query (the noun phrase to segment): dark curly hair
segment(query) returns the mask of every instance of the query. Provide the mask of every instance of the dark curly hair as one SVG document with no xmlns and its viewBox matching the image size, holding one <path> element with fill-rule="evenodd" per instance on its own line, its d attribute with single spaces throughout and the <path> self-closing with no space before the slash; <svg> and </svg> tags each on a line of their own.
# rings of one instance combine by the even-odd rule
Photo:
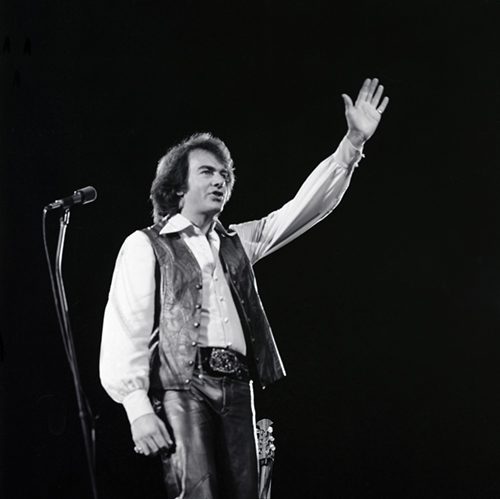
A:
<svg viewBox="0 0 500 499">
<path fill-rule="evenodd" d="M 185 192 L 188 187 L 187 183 L 189 171 L 189 153 L 195 149 L 201 149 L 212 153 L 227 169 L 229 173 L 229 179 L 227 187 L 227 201 L 230 197 L 235 181 L 233 162 L 230 153 L 223 141 L 209 133 L 195 133 L 178 144 L 170 148 L 167 152 L 159 161 L 155 177 L 151 187 L 150 196 L 153 206 L 153 219 L 155 224 L 168 214 L 170 216 L 180 211 L 180 203 L 181 197 L 178 192 Z"/>
</svg>

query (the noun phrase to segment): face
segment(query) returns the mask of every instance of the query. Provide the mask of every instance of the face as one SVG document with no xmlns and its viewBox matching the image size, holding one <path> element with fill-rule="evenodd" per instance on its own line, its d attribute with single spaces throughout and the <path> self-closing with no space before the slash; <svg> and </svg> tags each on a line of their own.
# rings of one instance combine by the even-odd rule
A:
<svg viewBox="0 0 500 499">
<path fill-rule="evenodd" d="M 181 212 L 191 218 L 201 216 L 214 216 L 221 212 L 227 199 L 227 190 L 229 179 L 229 172 L 223 164 L 211 153 L 202 149 L 195 149 L 189 152 L 188 160 L 189 168 L 187 184 L 188 188 L 183 197 Z"/>
</svg>

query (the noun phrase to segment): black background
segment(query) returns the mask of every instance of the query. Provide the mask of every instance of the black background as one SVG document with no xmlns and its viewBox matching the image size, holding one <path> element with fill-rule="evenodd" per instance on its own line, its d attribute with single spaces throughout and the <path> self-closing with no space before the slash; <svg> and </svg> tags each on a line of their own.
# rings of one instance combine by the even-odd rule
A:
<svg viewBox="0 0 500 499">
<path fill-rule="evenodd" d="M 1 287 L 0 414 L 2 498 L 88 498 L 90 493 L 74 393 L 56 322 L 41 240 L 41 207 L 90 183 L 100 192 L 97 202 L 73 211 L 66 244 L 64 272 L 83 382 L 97 419 L 97 454 L 101 498 L 163 498 L 158 462 L 134 455 L 124 410 L 106 396 L 97 379 L 101 321 L 117 250 L 128 233 L 150 224 L 149 188 L 156 162 L 168 147 L 194 131 L 211 131 L 225 140 L 234 156 L 238 178 L 234 194 L 221 219 L 227 224 L 263 216 L 289 199 L 312 168 L 333 151 L 345 132 L 341 92 L 355 96 L 364 77 L 380 77 L 392 100 L 344 199 L 333 214 L 300 239 L 256 265 L 260 290 L 288 371 L 287 379 L 256 395 L 258 416 L 274 419 L 277 449 L 272 498 L 500 498 L 500 326 L 499 151 L 495 140 L 498 129 L 498 1 L 489 0 L 451 2 L 370 0 L 348 2 L 308 1 L 163 2 L 158 0 L 84 1 L 2 1 L 0 8 L 1 75 L 0 152 Z M 57 214 L 48 220 L 51 250 L 57 235 Z"/>
</svg>

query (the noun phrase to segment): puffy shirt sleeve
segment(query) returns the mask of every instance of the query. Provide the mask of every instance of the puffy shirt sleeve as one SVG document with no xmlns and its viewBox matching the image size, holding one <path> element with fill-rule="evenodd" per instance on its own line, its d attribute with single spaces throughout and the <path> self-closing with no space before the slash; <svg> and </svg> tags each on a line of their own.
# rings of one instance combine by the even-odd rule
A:
<svg viewBox="0 0 500 499">
<path fill-rule="evenodd" d="M 237 232 L 248 256 L 252 264 L 287 244 L 303 233 L 329 214 L 338 205 L 349 185 L 354 170 L 362 156 L 362 151 L 355 148 L 346 137 L 341 142 L 335 153 L 320 163 L 307 178 L 293 199 L 276 211 L 259 220 L 231 225 L 229 228 Z"/>
<path fill-rule="evenodd" d="M 147 394 L 149 386 L 149 352 L 148 345 L 154 321 L 155 287 L 155 256 L 148 238 L 142 231 L 136 231 L 125 240 L 118 254 L 104 316 L 100 358 L 100 376 L 102 385 L 112 399 L 124 405 L 130 423 L 142 415 L 154 412 Z"/>
</svg>

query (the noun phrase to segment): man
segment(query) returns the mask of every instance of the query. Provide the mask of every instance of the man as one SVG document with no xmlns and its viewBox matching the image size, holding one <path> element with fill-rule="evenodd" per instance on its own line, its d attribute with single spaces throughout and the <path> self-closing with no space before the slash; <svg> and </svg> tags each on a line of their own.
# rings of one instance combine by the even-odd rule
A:
<svg viewBox="0 0 500 499">
<path fill-rule="evenodd" d="M 224 143 L 208 134 L 197 134 L 174 147 L 160 160 L 151 191 L 155 224 L 146 230 L 135 232 L 125 240 L 117 260 L 104 320 L 101 356 L 101 377 L 103 385 L 113 399 L 123 404 L 129 419 L 136 452 L 146 455 L 161 453 L 168 498 L 204 498 L 257 499 L 257 467 L 252 380 L 264 386 L 283 377 L 285 372 L 255 285 L 252 265 L 292 240 L 330 213 L 340 201 L 349 184 L 354 168 L 360 159 L 363 146 L 375 131 L 388 102 L 377 79 L 366 79 L 354 104 L 347 95 L 343 95 L 348 131 L 335 153 L 320 164 L 309 176 L 295 197 L 281 208 L 260 220 L 230 226 L 227 231 L 217 219 L 230 196 L 234 182 L 233 162 Z"/>
</svg>

